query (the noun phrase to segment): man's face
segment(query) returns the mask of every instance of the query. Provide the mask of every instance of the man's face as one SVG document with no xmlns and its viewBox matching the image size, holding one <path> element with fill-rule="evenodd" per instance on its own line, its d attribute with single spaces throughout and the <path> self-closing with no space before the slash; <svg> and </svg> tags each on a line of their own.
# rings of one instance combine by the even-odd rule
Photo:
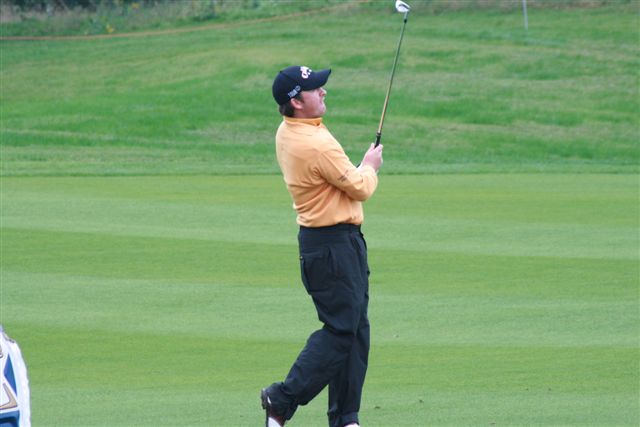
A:
<svg viewBox="0 0 640 427">
<path fill-rule="evenodd" d="M 302 100 L 299 104 L 302 108 L 296 110 L 296 117 L 303 118 L 315 118 L 322 117 L 326 110 L 324 99 L 327 91 L 322 87 L 308 91 L 301 91 Z"/>
</svg>

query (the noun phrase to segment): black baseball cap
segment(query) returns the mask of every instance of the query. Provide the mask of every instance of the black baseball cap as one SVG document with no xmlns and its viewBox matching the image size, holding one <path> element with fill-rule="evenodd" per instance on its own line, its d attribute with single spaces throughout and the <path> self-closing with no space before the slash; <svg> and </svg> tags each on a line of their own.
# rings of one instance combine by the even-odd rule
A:
<svg viewBox="0 0 640 427">
<path fill-rule="evenodd" d="M 305 66 L 290 66 L 280 71 L 274 80 L 272 88 L 272 93 L 275 100 L 278 105 L 283 105 L 296 96 L 302 91 L 314 90 L 325 85 L 331 72 L 331 69 L 327 69 L 316 72 Z"/>
</svg>

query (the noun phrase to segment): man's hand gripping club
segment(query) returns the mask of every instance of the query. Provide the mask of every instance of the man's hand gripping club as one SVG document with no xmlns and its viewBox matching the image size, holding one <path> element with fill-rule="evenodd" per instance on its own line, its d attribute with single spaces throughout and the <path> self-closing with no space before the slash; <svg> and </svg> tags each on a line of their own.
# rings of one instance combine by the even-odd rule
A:
<svg viewBox="0 0 640 427">
<path fill-rule="evenodd" d="M 361 163 L 358 168 L 362 168 L 364 166 L 371 166 L 377 173 L 383 162 L 382 153 L 383 149 L 383 145 L 376 146 L 373 142 L 370 147 L 365 154 Z"/>
</svg>

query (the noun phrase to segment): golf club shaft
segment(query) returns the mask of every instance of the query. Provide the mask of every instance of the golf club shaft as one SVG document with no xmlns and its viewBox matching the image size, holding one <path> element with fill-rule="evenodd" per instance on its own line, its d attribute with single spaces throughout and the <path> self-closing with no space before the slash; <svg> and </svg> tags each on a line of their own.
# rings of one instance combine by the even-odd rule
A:
<svg viewBox="0 0 640 427">
<path fill-rule="evenodd" d="M 408 12 L 405 12 L 404 16 L 403 25 L 401 31 L 400 37 L 398 43 L 395 57 L 393 65 L 390 79 L 389 84 L 386 95 L 380 120 L 376 136 L 375 146 L 377 147 L 380 143 L 383 125 L 391 90 L 394 76 L 397 64 L 402 41 L 404 32 L 408 17 Z"/>
</svg>

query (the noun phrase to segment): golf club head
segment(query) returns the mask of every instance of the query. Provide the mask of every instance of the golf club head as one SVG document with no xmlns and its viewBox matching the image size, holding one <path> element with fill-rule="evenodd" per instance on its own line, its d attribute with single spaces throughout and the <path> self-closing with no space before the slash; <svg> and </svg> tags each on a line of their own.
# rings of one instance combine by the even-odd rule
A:
<svg viewBox="0 0 640 427">
<path fill-rule="evenodd" d="M 410 10 L 410 6 L 406 3 L 400 0 L 396 0 L 395 7 L 398 12 L 403 13 L 408 13 Z"/>
</svg>

